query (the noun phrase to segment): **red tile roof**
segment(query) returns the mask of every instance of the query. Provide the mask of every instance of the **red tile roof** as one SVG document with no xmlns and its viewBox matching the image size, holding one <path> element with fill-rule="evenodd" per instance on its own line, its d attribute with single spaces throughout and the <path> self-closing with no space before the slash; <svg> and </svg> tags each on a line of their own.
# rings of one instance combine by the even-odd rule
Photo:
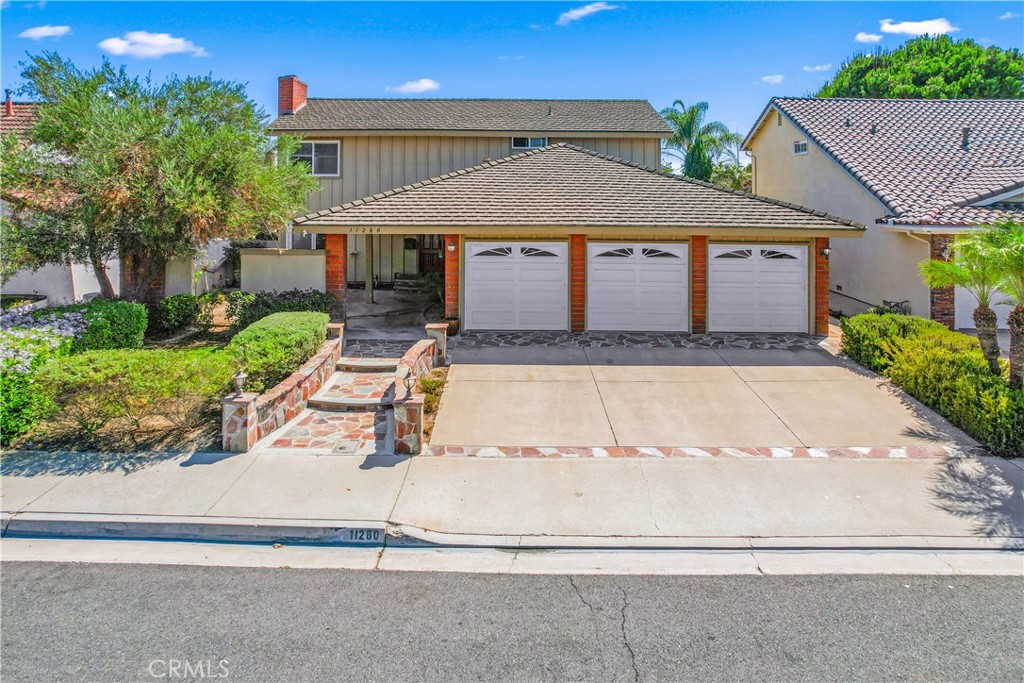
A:
<svg viewBox="0 0 1024 683">
<path fill-rule="evenodd" d="M 5 134 L 12 132 L 21 140 L 25 141 L 36 122 L 38 103 L 12 102 L 12 113 L 9 117 L 6 112 L 6 107 L 0 110 L 0 133 Z"/>
</svg>

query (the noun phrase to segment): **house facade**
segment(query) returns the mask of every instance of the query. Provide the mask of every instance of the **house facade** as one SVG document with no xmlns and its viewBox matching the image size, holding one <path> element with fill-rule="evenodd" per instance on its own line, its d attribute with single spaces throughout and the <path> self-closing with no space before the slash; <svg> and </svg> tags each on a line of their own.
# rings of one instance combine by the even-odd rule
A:
<svg viewBox="0 0 1024 683">
<path fill-rule="evenodd" d="M 772 98 L 742 145 L 753 157 L 753 192 L 820 209 L 868 226 L 863 239 L 837 242 L 831 258 L 832 306 L 848 314 L 887 302 L 909 302 L 910 313 L 935 319 L 955 328 L 973 328 L 974 296 L 961 288 L 928 289 L 919 275 L 918 265 L 929 258 L 948 258 L 952 239 L 958 233 L 1011 216 L 1024 221 L 1024 102 L 1009 100 L 882 100 L 847 98 Z M 1010 305 L 995 306 L 1000 326 L 1006 327 Z"/>
<path fill-rule="evenodd" d="M 293 220 L 295 235 L 322 235 L 322 261 L 305 260 L 307 273 L 323 267 L 323 287 L 344 302 L 348 286 L 367 276 L 380 283 L 402 263 L 414 262 L 420 273 L 428 271 L 420 255 L 398 255 L 427 241 L 443 272 L 446 316 L 470 330 L 513 330 L 827 333 L 829 239 L 859 237 L 864 229 L 854 222 L 786 203 L 660 173 L 660 143 L 671 130 L 646 101 L 623 100 L 326 100 L 306 98 L 306 85 L 291 75 L 280 80 L 281 115 L 271 125 L 272 132 L 300 134 L 305 145 L 299 151 L 322 178 L 323 192 L 310 198 L 312 211 Z"/>
</svg>

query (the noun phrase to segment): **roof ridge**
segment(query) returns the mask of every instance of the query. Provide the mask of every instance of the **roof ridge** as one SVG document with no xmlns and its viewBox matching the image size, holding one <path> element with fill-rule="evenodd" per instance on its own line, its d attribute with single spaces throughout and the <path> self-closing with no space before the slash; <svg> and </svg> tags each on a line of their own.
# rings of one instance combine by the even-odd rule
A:
<svg viewBox="0 0 1024 683">
<path fill-rule="evenodd" d="M 461 98 L 453 97 L 448 98 L 436 97 L 308 97 L 307 100 L 331 101 L 373 101 L 406 102 L 438 101 L 445 102 L 459 101 L 518 102 L 637 102 L 650 103 L 650 99 L 640 98 L 519 98 L 497 97 L 465 97 Z"/>
<path fill-rule="evenodd" d="M 670 181 L 684 182 L 725 193 L 757 200 L 764 203 L 786 207 L 833 222 L 843 225 L 861 227 L 859 223 L 816 209 L 738 190 L 734 190 L 703 181 L 676 175 L 661 169 L 656 169 L 612 155 L 597 152 L 584 147 L 564 142 L 559 142 L 444 174 L 355 200 L 338 206 L 297 217 L 292 221 L 299 223 L 337 211 L 342 211 L 422 187 L 439 183 L 451 178 L 478 172 L 501 165 L 560 149 L 567 149 L 643 171 Z"/>
</svg>

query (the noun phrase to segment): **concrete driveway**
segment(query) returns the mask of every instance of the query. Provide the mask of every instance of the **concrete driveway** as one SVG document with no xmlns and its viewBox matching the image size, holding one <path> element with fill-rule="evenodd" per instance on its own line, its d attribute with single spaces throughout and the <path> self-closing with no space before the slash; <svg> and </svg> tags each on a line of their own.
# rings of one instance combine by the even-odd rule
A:
<svg viewBox="0 0 1024 683">
<path fill-rule="evenodd" d="M 431 439 L 431 445 L 474 446 L 514 446 L 839 447 L 898 447 L 916 445 L 977 445 L 930 410 L 850 362 L 820 350 L 705 349 L 612 347 L 592 348 L 525 346 L 521 347 L 459 347 L 451 369 Z"/>
</svg>

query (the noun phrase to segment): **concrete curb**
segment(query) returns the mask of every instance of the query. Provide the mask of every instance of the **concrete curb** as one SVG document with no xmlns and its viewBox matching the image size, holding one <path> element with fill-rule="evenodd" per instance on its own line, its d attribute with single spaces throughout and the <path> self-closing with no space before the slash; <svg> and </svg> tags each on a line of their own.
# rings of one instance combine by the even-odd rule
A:
<svg viewBox="0 0 1024 683">
<path fill-rule="evenodd" d="M 947 550 L 1002 551 L 1024 549 L 1024 537 L 1004 537 L 992 538 L 935 536 L 823 537 L 687 537 L 492 535 L 449 533 L 407 525 L 374 521 L 277 519 L 222 517 L 40 513 L 26 512 L 3 516 L 3 534 L 4 538 L 57 538 L 192 541 L 219 543 L 318 545 L 361 547 L 500 549 L 531 551 L 572 550 L 629 550 L 633 551 L 700 550 L 724 551 L 813 550 L 851 551 L 860 550 Z"/>
</svg>

